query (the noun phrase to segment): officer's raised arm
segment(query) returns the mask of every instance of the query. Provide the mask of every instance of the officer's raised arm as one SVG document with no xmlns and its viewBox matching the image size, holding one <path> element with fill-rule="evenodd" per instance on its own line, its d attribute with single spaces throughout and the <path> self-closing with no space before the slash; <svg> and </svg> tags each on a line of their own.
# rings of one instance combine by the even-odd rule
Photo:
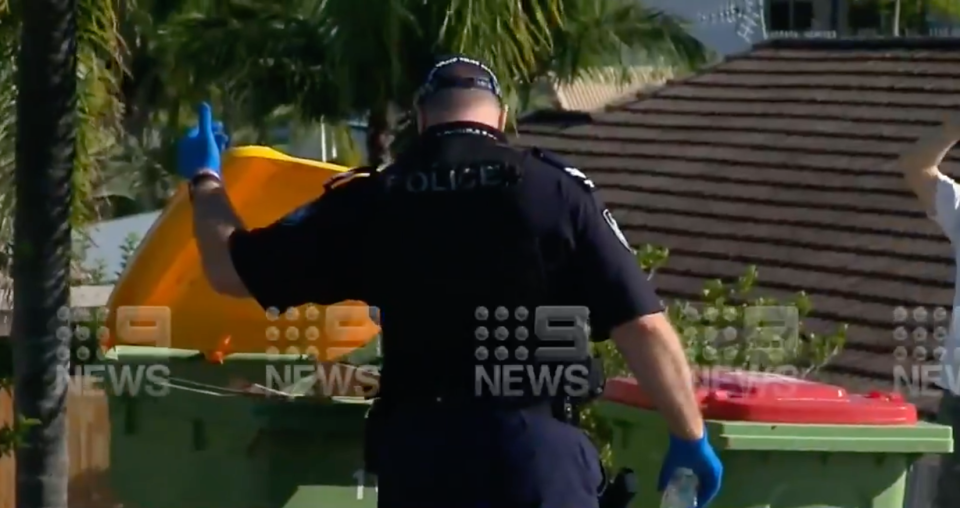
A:
<svg viewBox="0 0 960 508">
<path fill-rule="evenodd" d="M 231 234 L 228 241 L 231 264 L 243 287 L 265 308 L 273 307 L 283 309 L 308 303 L 327 305 L 350 299 L 364 299 L 364 270 L 356 269 L 364 265 L 357 259 L 363 255 L 363 236 L 367 229 L 358 224 L 367 217 L 362 208 L 368 205 L 358 191 L 359 184 L 347 184 L 340 188 L 331 188 L 320 198 L 304 206 L 277 222 L 264 228 L 249 230 L 238 229 Z"/>
<path fill-rule="evenodd" d="M 223 190 L 216 181 L 198 183 L 193 191 L 195 232 L 206 276 L 215 290 L 223 294 L 239 297 L 253 296 L 264 308 L 274 307 L 282 309 L 307 303 L 330 304 L 349 299 L 361 299 L 363 273 L 343 265 L 355 261 L 362 231 L 355 223 L 365 215 L 355 210 L 362 199 L 352 200 L 353 189 L 331 189 L 322 197 L 304 206 L 269 227 L 246 230 L 237 218 Z"/>
<path fill-rule="evenodd" d="M 190 191 L 193 208 L 194 230 L 205 276 L 214 290 L 222 294 L 238 297 L 254 297 L 264 308 L 273 307 L 282 309 L 307 303 L 328 304 L 357 297 L 353 293 L 359 290 L 361 273 L 351 270 L 336 261 L 355 260 L 356 237 L 362 229 L 354 224 L 363 214 L 356 213 L 356 202 L 351 200 L 349 190 L 333 189 L 319 199 L 272 225 L 262 228 L 247 230 L 233 208 L 224 189 L 221 176 L 220 155 L 226 144 L 222 126 L 212 121 L 210 107 L 204 104 L 199 109 L 199 124 L 179 143 L 178 172 L 190 180 Z"/>
<path fill-rule="evenodd" d="M 902 172 L 908 185 L 917 196 L 928 213 L 941 227 L 948 238 L 956 243 L 960 233 L 960 186 L 952 179 L 939 170 L 939 166 L 953 146 L 960 138 L 960 114 L 950 118 L 941 126 L 919 141 L 909 150 L 900 156 L 894 165 Z"/>
<path fill-rule="evenodd" d="M 596 333 L 608 334 L 623 355 L 630 369 L 661 411 L 674 435 L 686 439 L 695 440 L 703 436 L 703 421 L 692 385 L 692 376 L 681 341 L 664 313 L 659 299 L 637 262 L 635 255 L 611 214 L 592 193 L 582 192 L 578 199 L 575 218 L 575 255 L 591 312 L 591 323 Z"/>
<path fill-rule="evenodd" d="M 202 267 L 208 282 L 215 291 L 221 294 L 243 298 L 251 296 L 234 267 L 230 253 L 230 239 L 236 232 L 245 230 L 244 225 L 234 210 L 219 179 L 199 179 L 191 184 L 191 198 L 193 202 L 194 235 L 197 241 Z"/>
</svg>

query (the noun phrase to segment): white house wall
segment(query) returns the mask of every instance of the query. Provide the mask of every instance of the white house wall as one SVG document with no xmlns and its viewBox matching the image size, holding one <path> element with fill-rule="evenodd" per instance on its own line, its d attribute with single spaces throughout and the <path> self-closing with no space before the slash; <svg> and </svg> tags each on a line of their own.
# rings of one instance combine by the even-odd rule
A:
<svg viewBox="0 0 960 508">
<path fill-rule="evenodd" d="M 764 39 L 763 27 L 759 18 L 749 21 L 735 13 L 737 8 L 746 11 L 748 2 L 742 1 L 737 2 L 712 0 L 642 0 L 642 5 L 670 14 L 681 17 L 689 23 L 691 33 L 707 46 L 720 54 L 725 55 L 747 51 L 751 45 Z M 755 9 L 758 2 L 751 0 Z"/>
<path fill-rule="evenodd" d="M 749 50 L 752 44 L 763 41 L 768 32 L 767 19 L 769 0 L 641 0 L 644 5 L 683 18 L 689 22 L 691 33 L 709 47 L 722 55 L 729 55 Z M 814 12 L 814 21 L 811 32 L 830 32 L 832 0 L 813 0 Z M 838 20 L 840 27 L 846 24 L 846 10 L 841 7 Z M 846 5 L 846 0 L 840 0 L 839 5 Z"/>
<path fill-rule="evenodd" d="M 161 211 L 154 211 L 100 222 L 86 228 L 86 232 L 91 244 L 85 253 L 84 266 L 89 269 L 103 268 L 106 272 L 107 279 L 112 281 L 121 269 L 123 257 L 122 247 L 127 243 L 127 238 L 132 236 L 140 240 L 144 238 L 160 215 Z"/>
</svg>

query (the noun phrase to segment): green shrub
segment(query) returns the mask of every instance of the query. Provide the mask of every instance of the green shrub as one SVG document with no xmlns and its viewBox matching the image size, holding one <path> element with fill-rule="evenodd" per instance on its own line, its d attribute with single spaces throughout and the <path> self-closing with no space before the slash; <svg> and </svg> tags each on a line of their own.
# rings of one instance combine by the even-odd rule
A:
<svg viewBox="0 0 960 508">
<path fill-rule="evenodd" d="M 789 301 L 778 301 L 771 298 L 757 297 L 753 293 L 759 273 L 755 266 L 751 266 L 735 281 L 710 280 L 703 286 L 701 302 L 678 300 L 666 302 L 667 313 L 684 342 L 689 361 L 695 366 L 722 366 L 757 371 L 772 371 L 804 378 L 826 365 L 841 349 L 845 341 L 847 326 L 842 325 L 830 335 L 820 335 L 804 330 L 802 321 L 811 311 L 811 304 L 807 294 L 800 292 Z M 581 424 L 597 446 L 605 463 L 610 464 L 610 427 L 596 413 L 592 404 L 581 409 Z M 622 357 L 610 340 L 594 344 L 594 352 L 602 359 L 607 377 L 631 376 Z M 651 278 L 655 277 L 656 271 L 668 262 L 669 250 L 645 244 L 637 253 L 638 261 Z"/>
<path fill-rule="evenodd" d="M 16 448 L 22 444 L 26 431 L 31 427 L 39 424 L 39 421 L 32 419 L 28 419 L 18 415 L 13 423 L 4 423 L 0 428 L 0 458 L 12 453 Z M 2 378 L 0 381 L 0 392 L 4 391 L 12 395 L 12 381 L 8 378 Z"/>
<path fill-rule="evenodd" d="M 120 277 L 127 267 L 142 240 L 142 237 L 136 233 L 130 232 L 124 239 L 120 247 L 121 253 L 120 271 L 115 274 L 116 279 Z"/>
</svg>

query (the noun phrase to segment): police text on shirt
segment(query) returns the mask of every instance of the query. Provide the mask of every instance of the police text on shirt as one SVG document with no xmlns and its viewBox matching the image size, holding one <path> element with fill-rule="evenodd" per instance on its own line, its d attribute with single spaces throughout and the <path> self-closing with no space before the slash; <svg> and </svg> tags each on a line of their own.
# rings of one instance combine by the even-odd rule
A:
<svg viewBox="0 0 960 508">
<path fill-rule="evenodd" d="M 475 163 L 452 166 L 436 166 L 428 170 L 407 172 L 387 176 L 387 187 L 390 191 L 399 192 L 421 193 L 467 191 L 481 188 L 502 187 L 510 184 L 511 178 L 515 173 L 515 169 L 509 165 L 497 162 L 479 162 Z"/>
</svg>

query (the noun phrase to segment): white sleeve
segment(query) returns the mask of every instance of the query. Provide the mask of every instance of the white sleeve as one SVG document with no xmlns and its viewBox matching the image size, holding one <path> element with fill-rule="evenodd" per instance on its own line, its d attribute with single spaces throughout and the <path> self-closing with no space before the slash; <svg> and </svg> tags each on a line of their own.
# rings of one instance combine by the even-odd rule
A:
<svg viewBox="0 0 960 508">
<path fill-rule="evenodd" d="M 941 228 L 947 237 L 954 243 L 960 245 L 960 200 L 960 185 L 948 176 L 940 173 L 936 186 L 935 203 L 935 208 L 930 216 Z"/>
</svg>

